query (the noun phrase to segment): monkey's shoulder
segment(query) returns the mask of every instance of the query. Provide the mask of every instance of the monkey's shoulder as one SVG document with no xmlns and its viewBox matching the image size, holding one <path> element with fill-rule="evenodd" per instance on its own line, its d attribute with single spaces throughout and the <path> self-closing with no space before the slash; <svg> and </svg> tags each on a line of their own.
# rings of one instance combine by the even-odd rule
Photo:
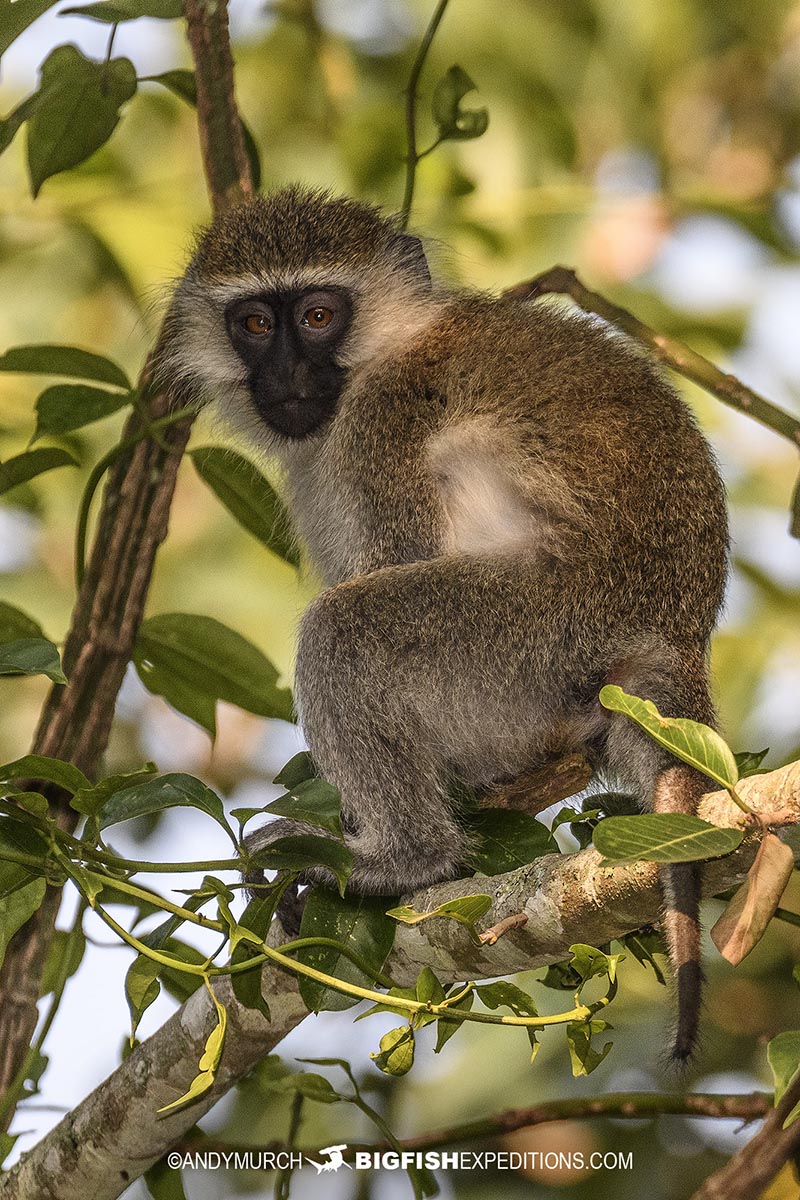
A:
<svg viewBox="0 0 800 1200">
<path fill-rule="evenodd" d="M 678 398 L 650 357 L 600 321 L 547 302 L 524 302 L 472 292 L 456 293 L 441 303 L 424 331 L 374 368 L 374 378 L 399 390 L 427 390 L 444 405 L 448 397 L 456 394 L 517 396 L 529 403 L 540 403 L 569 394 L 572 401 L 591 394 L 594 405 L 602 405 L 604 398 L 642 402 L 649 394 L 655 403 L 674 405 Z"/>
</svg>

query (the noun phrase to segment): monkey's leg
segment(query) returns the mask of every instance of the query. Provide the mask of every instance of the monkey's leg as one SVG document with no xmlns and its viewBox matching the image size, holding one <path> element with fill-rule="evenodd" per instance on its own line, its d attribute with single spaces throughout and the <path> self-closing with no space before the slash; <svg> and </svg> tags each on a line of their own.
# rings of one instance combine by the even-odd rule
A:
<svg viewBox="0 0 800 1200">
<path fill-rule="evenodd" d="M 347 840 L 355 858 L 352 889 L 392 895 L 453 877 L 468 855 L 469 841 L 447 795 L 447 774 L 452 769 L 474 783 L 480 770 L 492 777 L 515 775 L 528 763 L 543 715 L 558 708 L 549 695 L 561 686 L 548 670 L 553 628 L 539 620 L 537 576 L 530 566 L 512 561 L 455 556 L 378 570 L 329 589 L 311 604 L 301 623 L 295 690 L 301 722 L 312 753 L 325 777 L 340 789 Z M 564 588 L 554 585 L 551 590 L 563 622 Z"/>
<path fill-rule="evenodd" d="M 703 984 L 700 949 L 700 910 L 702 863 L 664 865 L 660 872 L 664 904 L 663 924 L 677 993 L 677 1021 L 671 1058 L 682 1063 L 690 1058 L 696 1045 Z M 700 773 L 676 761 L 624 717 L 612 716 L 605 750 L 609 767 L 619 776 L 634 783 L 647 806 L 656 812 L 694 814 L 702 794 L 708 790 L 708 780 Z M 653 701 L 663 715 L 687 717 L 714 726 L 715 715 L 708 689 L 707 670 L 703 650 L 695 647 L 682 651 L 652 643 L 613 668 L 611 678 L 627 691 Z"/>
</svg>

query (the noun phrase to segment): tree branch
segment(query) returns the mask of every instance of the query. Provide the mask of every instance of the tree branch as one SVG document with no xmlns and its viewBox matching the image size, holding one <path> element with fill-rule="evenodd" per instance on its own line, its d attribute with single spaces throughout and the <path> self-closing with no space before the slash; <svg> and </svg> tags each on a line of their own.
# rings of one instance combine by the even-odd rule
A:
<svg viewBox="0 0 800 1200">
<path fill-rule="evenodd" d="M 694 1194 L 691 1200 L 752 1200 L 760 1195 L 785 1164 L 800 1148 L 800 1121 L 796 1120 L 783 1130 L 785 1120 L 800 1101 L 800 1074 L 784 1094 L 776 1107 L 770 1111 L 758 1133 L 719 1170 L 707 1178 L 701 1187 Z"/>
<path fill-rule="evenodd" d="M 736 1120 L 746 1124 L 764 1117 L 772 1111 L 773 1099 L 771 1093 L 759 1092 L 740 1094 L 638 1092 L 634 1093 L 615 1093 L 591 1097 L 573 1097 L 545 1102 L 531 1107 L 506 1110 L 457 1125 L 398 1140 L 402 1150 L 423 1151 L 444 1148 L 463 1143 L 494 1138 L 522 1129 L 558 1121 L 606 1118 L 640 1120 L 665 1115 L 676 1115 Z M 245 1153 L 277 1154 L 289 1150 L 287 1143 L 276 1141 L 265 1145 L 216 1139 L 197 1131 L 173 1147 L 184 1155 L 213 1151 L 230 1154 Z M 393 1148 L 388 1141 L 369 1143 L 349 1143 L 343 1154 L 345 1161 L 353 1161 L 358 1152 L 381 1153 Z M 321 1157 L 321 1146 L 302 1150 L 311 1157 Z"/>
<path fill-rule="evenodd" d="M 44 707 L 32 752 L 71 761 L 93 778 L 107 746 L 117 697 L 141 623 L 158 548 L 165 537 L 179 463 L 191 430 L 191 418 L 164 429 L 158 441 L 147 437 L 115 461 L 110 473 L 90 559 L 73 612 L 63 656 L 69 686 L 54 686 Z M 197 79 L 199 128 L 209 188 L 216 213 L 250 193 L 252 186 L 233 89 L 232 63 L 227 33 L 227 4 L 222 0 L 186 0 L 184 8 Z M 60 889 L 49 886 L 43 904 L 10 942 L 0 976 L 0 1095 L 17 1086 L 38 1017 L 37 1005 L 42 976 L 60 900 Z M 79 816 L 68 806 L 68 797 L 51 787 L 43 787 L 62 827 L 72 831 Z M 145 400 L 146 420 L 157 420 L 173 408 L 172 399 L 162 392 Z M 141 433 L 142 418 L 134 413 L 125 426 L 123 441 Z M 2 1128 L 7 1128 L 14 1113 L 14 1103 L 7 1106 Z"/>
<path fill-rule="evenodd" d="M 620 329 L 648 348 L 659 361 L 702 387 L 736 410 L 746 414 L 789 440 L 796 449 L 800 446 L 800 421 L 741 383 L 735 376 L 725 373 L 682 341 L 657 332 L 626 310 L 586 287 L 571 269 L 557 265 L 529 281 L 515 285 L 503 294 L 509 299 L 534 300 L 548 294 L 568 295 L 584 312 L 598 316 Z"/>
<path fill-rule="evenodd" d="M 570 798 L 586 788 L 592 777 L 592 769 L 583 754 L 573 753 L 551 761 L 536 769 L 511 781 L 492 788 L 478 801 L 481 806 L 514 809 L 534 815 L 563 800 Z"/>
<path fill-rule="evenodd" d="M 227 0 L 183 0 L 183 8 L 187 23 L 187 34 L 195 69 L 198 125 L 206 180 L 213 210 L 216 214 L 243 201 L 253 193 L 253 183 L 234 94 L 234 69 L 228 27 Z"/>
<path fill-rule="evenodd" d="M 229 1011 L 229 1026 L 219 1074 L 211 1090 L 195 1104 L 161 1119 L 156 1109 L 187 1090 L 216 1016 L 206 989 L 199 989 L 162 1028 L 133 1052 L 132 1056 L 23 1158 L 0 1183 L 0 1200 L 86 1200 L 112 1200 L 188 1131 L 202 1114 L 306 1016 L 293 975 L 269 966 L 264 973 L 262 987 L 272 1012 L 271 1022 L 238 1004 L 224 981 L 217 991 Z M 464 927 L 446 919 L 399 927 L 387 968 L 399 984 L 411 984 L 424 966 L 432 966 L 443 983 L 505 975 L 563 960 L 574 941 L 601 944 L 658 919 L 661 905 L 656 866 L 642 862 L 605 868 L 596 850 L 590 848 L 573 855 L 549 855 L 506 875 L 465 879 L 432 887 L 410 899 L 418 910 L 427 910 L 455 897 L 486 890 L 495 900 L 484 921 L 490 927 L 519 912 L 528 914 L 527 924 L 512 929 L 494 945 L 476 946 Z M 747 778 L 740 786 L 741 794 L 756 813 L 768 815 L 782 809 L 788 841 L 800 816 L 800 762 L 771 773 Z M 753 861 L 761 835 L 754 829 L 735 853 L 705 864 L 703 892 L 710 897 L 742 880 Z M 704 796 L 699 815 L 720 825 L 739 826 L 743 815 L 725 791 Z"/>
</svg>

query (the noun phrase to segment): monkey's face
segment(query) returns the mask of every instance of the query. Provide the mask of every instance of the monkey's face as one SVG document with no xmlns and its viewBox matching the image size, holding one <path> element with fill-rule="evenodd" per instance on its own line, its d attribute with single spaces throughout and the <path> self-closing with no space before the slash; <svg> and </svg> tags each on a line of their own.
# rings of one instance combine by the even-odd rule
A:
<svg viewBox="0 0 800 1200">
<path fill-rule="evenodd" d="M 333 418 L 347 373 L 337 357 L 351 324 L 354 307 L 347 289 L 332 288 L 260 293 L 233 301 L 225 308 L 225 321 L 232 346 L 246 367 L 248 386 L 255 406 L 260 416 L 271 429 L 287 438 L 300 439 L 309 435 Z"/>
</svg>

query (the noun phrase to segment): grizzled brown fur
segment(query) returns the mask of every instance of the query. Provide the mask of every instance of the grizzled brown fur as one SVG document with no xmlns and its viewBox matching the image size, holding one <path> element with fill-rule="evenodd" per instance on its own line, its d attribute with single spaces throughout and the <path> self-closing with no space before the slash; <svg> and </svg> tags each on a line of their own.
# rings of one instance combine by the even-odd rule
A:
<svg viewBox="0 0 800 1200">
<path fill-rule="evenodd" d="M 213 394 L 222 414 L 283 465 L 287 501 L 298 536 L 327 586 L 302 616 L 295 691 L 303 728 L 319 768 L 340 789 L 357 890 L 391 895 L 454 876 L 469 861 L 469 840 L 447 791 L 453 772 L 477 787 L 527 771 L 552 752 L 583 748 L 609 777 L 637 792 L 644 806 L 692 811 L 703 782 L 626 720 L 603 711 L 596 696 L 606 681 L 653 700 L 663 713 L 714 723 L 707 668 L 708 642 L 723 599 L 728 554 L 723 488 L 709 448 L 685 405 L 648 359 L 596 322 L 543 305 L 431 288 L 420 246 L 367 206 L 292 189 L 246 205 L 216 224 L 202 241 L 174 302 L 167 368 L 194 391 Z M 229 345 L 221 313 L 223 299 L 309 279 L 348 289 L 356 316 L 336 355 L 350 371 L 332 420 L 300 441 L 278 436 L 255 414 L 246 374 Z M 678 982 L 680 1015 L 674 1055 L 688 1056 L 695 1036 L 700 984 L 697 869 L 665 871 L 666 926 Z M 261 843 L 303 828 L 282 820 L 256 834 Z"/>
</svg>

